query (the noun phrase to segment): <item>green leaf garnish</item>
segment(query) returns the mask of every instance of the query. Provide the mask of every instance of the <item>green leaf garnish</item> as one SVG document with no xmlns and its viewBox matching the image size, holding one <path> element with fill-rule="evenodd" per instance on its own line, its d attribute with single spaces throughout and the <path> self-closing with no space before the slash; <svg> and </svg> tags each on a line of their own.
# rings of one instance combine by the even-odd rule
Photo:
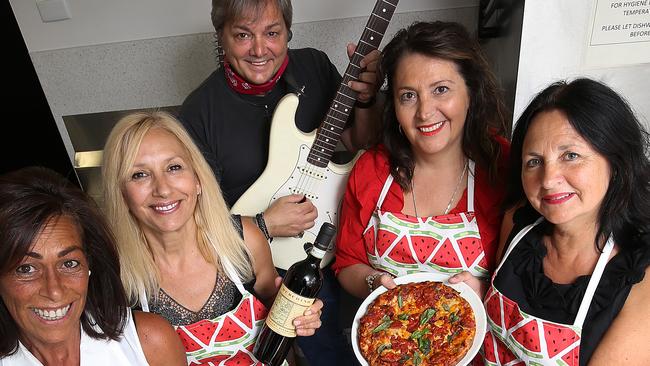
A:
<svg viewBox="0 0 650 366">
<path fill-rule="evenodd" d="M 401 296 L 401 290 L 398 294 L 398 306 L 401 308 L 403 305 L 403 300 Z"/>
<path fill-rule="evenodd" d="M 409 319 L 409 315 L 405 313 L 398 315 L 398 319 L 401 320 L 407 320 Z"/>
<path fill-rule="evenodd" d="M 451 343 L 452 340 L 457 336 L 460 331 L 458 328 L 456 331 L 455 331 L 451 334 L 447 336 L 447 342 L 450 343 Z"/>
<path fill-rule="evenodd" d="M 418 339 L 422 337 L 424 335 L 429 333 L 431 331 L 427 328 L 425 328 L 423 329 L 417 330 L 411 334 L 410 338 L 413 339 Z"/>
<path fill-rule="evenodd" d="M 430 348 L 431 344 L 429 338 L 423 337 L 422 337 L 418 339 L 418 347 L 420 351 L 421 351 L 423 355 L 427 355 L 430 351 Z"/>
<path fill-rule="evenodd" d="M 445 311 L 450 311 L 450 308 L 447 303 L 442 303 L 442 306 Z"/>
<path fill-rule="evenodd" d="M 452 323 L 456 322 L 460 319 L 456 312 L 455 312 L 451 314 L 449 318 L 450 318 L 450 322 Z"/>
<path fill-rule="evenodd" d="M 420 318 L 419 325 L 422 326 L 423 325 L 431 319 L 435 314 L 435 309 L 431 308 L 427 308 L 420 316 Z"/>
<path fill-rule="evenodd" d="M 382 319 L 382 323 L 376 327 L 372 330 L 372 333 L 376 333 L 382 331 L 386 329 L 388 329 L 392 322 L 392 321 L 388 315 L 384 315 L 384 316 Z"/>
<path fill-rule="evenodd" d="M 413 355 L 413 362 L 414 366 L 419 366 L 421 364 L 422 360 L 420 356 L 419 352 L 415 351 Z"/>
<path fill-rule="evenodd" d="M 387 343 L 379 346 L 377 350 L 377 353 L 380 354 L 385 350 L 387 349 L 391 349 L 392 347 L 393 346 L 389 343 Z"/>
</svg>

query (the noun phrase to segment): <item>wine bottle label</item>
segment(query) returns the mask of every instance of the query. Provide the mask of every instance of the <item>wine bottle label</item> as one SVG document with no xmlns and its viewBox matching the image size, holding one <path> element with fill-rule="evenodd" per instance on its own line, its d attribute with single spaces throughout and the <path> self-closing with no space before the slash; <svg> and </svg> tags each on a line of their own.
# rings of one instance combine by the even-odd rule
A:
<svg viewBox="0 0 650 366">
<path fill-rule="evenodd" d="M 297 317 L 303 315 L 306 309 L 312 305 L 315 299 L 301 296 L 291 291 L 283 283 L 266 319 L 267 326 L 280 335 L 287 337 L 296 337 L 295 327 L 292 321 Z"/>
</svg>

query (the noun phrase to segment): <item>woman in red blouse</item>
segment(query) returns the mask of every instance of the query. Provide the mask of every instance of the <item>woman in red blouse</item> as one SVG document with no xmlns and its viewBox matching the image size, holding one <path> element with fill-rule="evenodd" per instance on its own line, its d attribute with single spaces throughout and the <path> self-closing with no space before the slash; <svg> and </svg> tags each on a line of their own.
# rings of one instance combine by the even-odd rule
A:
<svg viewBox="0 0 650 366">
<path fill-rule="evenodd" d="M 458 23 L 433 22 L 415 24 L 398 32 L 384 49 L 381 67 L 387 77 L 388 89 L 383 131 L 383 144 L 364 153 L 357 162 L 350 175 L 342 207 L 334 268 L 343 287 L 351 294 L 363 298 L 379 284 L 390 288 L 395 287 L 392 277 L 420 271 L 454 274 L 468 272 L 477 277 L 487 277 L 494 265 L 494 258 L 502 215 L 500 210 L 509 145 L 506 139 L 507 124 L 505 110 L 497 83 L 477 42 Z"/>
</svg>

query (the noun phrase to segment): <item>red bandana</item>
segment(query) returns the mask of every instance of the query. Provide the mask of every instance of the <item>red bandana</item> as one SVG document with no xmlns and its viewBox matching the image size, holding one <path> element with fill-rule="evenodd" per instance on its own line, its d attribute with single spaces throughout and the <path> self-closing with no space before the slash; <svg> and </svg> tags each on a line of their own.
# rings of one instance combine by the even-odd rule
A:
<svg viewBox="0 0 650 366">
<path fill-rule="evenodd" d="M 286 68 L 290 57 L 287 54 L 282 64 L 274 76 L 268 81 L 262 84 L 253 84 L 246 81 L 234 70 L 233 70 L 228 62 L 224 62 L 224 67 L 225 75 L 229 82 L 230 87 L 235 91 L 242 94 L 255 95 L 263 95 L 270 91 L 275 85 L 282 75 Z"/>
</svg>

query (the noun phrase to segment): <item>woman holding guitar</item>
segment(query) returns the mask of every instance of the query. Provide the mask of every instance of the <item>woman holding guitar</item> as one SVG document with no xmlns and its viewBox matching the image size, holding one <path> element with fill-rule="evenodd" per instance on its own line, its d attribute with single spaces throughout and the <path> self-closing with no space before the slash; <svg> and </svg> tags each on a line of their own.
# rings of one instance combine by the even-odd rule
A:
<svg viewBox="0 0 650 366">
<path fill-rule="evenodd" d="M 388 87 L 383 130 L 383 144 L 364 153 L 357 162 L 351 173 L 344 198 L 338 235 L 335 267 L 339 281 L 348 292 L 363 299 L 378 286 L 395 287 L 393 277 L 417 271 L 451 274 L 466 271 L 486 279 L 494 265 L 494 259 L 501 220 L 500 206 L 504 192 L 502 184 L 509 151 L 506 115 L 497 83 L 479 46 L 462 26 L 456 23 L 434 22 L 430 23 L 416 23 L 398 32 L 384 49 L 381 67 L 387 78 Z"/>
</svg>

